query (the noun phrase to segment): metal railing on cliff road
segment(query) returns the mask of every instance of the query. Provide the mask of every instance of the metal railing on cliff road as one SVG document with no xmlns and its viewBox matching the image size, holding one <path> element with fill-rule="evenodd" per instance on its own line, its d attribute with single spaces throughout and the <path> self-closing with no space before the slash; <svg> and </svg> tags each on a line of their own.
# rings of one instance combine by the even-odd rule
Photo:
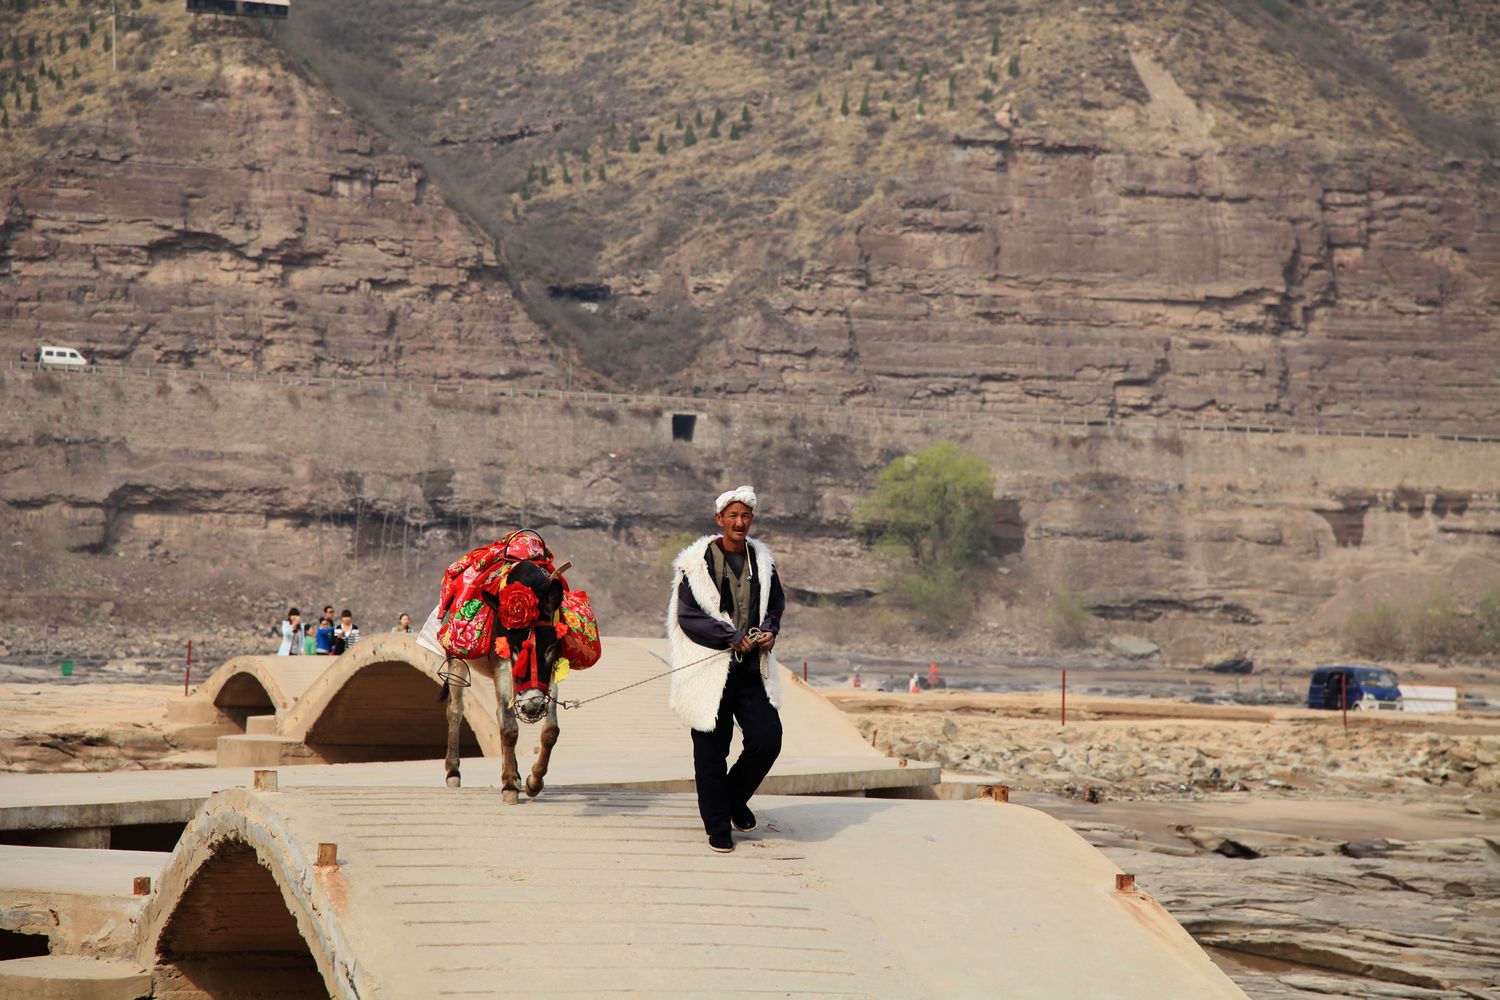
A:
<svg viewBox="0 0 1500 1000">
<path fill-rule="evenodd" d="M 893 406 L 876 403 L 839 404 L 742 397 L 705 397 L 495 386 L 486 380 L 430 382 L 382 377 L 331 377 L 148 366 L 108 365 L 68 366 L 13 360 L 5 363 L 10 370 L 85 378 L 155 378 L 202 382 L 242 382 L 289 386 L 373 389 L 402 394 L 470 396 L 480 399 L 519 399 L 687 410 L 727 407 L 784 413 L 817 413 L 845 418 L 861 416 L 885 418 L 1007 424 L 1020 427 L 1103 428 L 1157 432 L 1169 428 L 1179 432 L 1322 436 L 1361 438 L 1420 439 L 1480 443 L 1500 443 L 1500 433 L 1463 433 L 1428 430 L 1356 428 L 1322 424 L 1294 425 L 1217 422 L 1148 415 L 1083 417 L 1060 412 L 1044 412 L 1040 404 L 1016 410 L 952 406 Z"/>
</svg>

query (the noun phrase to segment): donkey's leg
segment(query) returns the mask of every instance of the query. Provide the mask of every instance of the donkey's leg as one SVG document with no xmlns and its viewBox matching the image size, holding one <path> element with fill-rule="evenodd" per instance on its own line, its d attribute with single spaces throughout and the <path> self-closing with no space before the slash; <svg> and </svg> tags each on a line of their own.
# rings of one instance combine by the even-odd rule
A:
<svg viewBox="0 0 1500 1000">
<path fill-rule="evenodd" d="M 540 744 L 538 756 L 525 785 L 528 796 L 535 797 L 543 790 L 545 776 L 549 768 L 551 751 L 559 736 L 557 685 L 553 685 L 553 698 L 549 701 L 547 721 L 540 734 Z"/>
<path fill-rule="evenodd" d="M 502 795 L 504 803 L 513 804 L 518 803 L 520 786 L 516 757 L 516 748 L 519 730 L 518 721 L 511 707 L 514 691 L 514 683 L 509 664 L 502 660 L 495 676 L 497 699 L 497 720 L 500 726 L 502 746 Z"/>
<path fill-rule="evenodd" d="M 446 719 L 448 727 L 445 766 L 445 779 L 447 787 L 457 788 L 461 786 L 460 763 L 461 739 L 465 686 L 461 683 L 447 683 Z M 456 680 L 468 681 L 469 676 L 468 665 L 460 661 L 455 661 L 451 669 Z"/>
</svg>

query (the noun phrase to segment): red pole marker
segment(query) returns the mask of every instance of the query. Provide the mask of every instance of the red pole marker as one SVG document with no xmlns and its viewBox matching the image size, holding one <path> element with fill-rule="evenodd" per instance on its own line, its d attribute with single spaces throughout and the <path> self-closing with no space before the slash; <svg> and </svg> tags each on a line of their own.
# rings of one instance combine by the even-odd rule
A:
<svg viewBox="0 0 1500 1000">
<path fill-rule="evenodd" d="M 804 682 L 808 682 L 808 662 L 804 660 L 803 665 L 803 678 Z"/>
<path fill-rule="evenodd" d="M 1061 714 L 1061 724 L 1066 726 L 1066 694 L 1067 690 L 1066 679 L 1066 669 L 1062 669 L 1062 691 Z"/>
<path fill-rule="evenodd" d="M 191 668 L 192 640 L 188 640 L 187 647 L 187 654 L 185 662 L 184 687 L 184 696 L 187 697 L 189 693 L 189 688 Z"/>
<path fill-rule="evenodd" d="M 1341 696 L 1341 703 L 1343 727 L 1347 731 L 1348 716 L 1347 687 L 1347 674 L 1341 672 L 1340 676 Z"/>
</svg>

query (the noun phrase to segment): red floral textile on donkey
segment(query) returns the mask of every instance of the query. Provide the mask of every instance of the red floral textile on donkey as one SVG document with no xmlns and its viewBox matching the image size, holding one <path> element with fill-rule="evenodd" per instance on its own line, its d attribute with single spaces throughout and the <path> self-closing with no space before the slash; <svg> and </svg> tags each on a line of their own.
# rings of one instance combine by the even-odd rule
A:
<svg viewBox="0 0 1500 1000">
<path fill-rule="evenodd" d="M 504 658 L 513 658 L 507 639 L 497 634 L 496 609 L 500 628 L 517 629 L 534 624 L 538 610 L 535 594 L 524 585 L 508 583 L 509 570 L 518 562 L 528 559 L 549 574 L 555 572 L 553 556 L 538 534 L 530 531 L 517 531 L 491 544 L 474 549 L 450 565 L 444 573 L 438 608 L 438 642 L 450 657 L 473 660 L 493 652 Z M 585 592 L 568 590 L 565 578 L 563 605 L 553 623 L 563 648 L 555 679 L 560 681 L 569 669 L 586 669 L 598 661 L 601 651 L 596 618 Z"/>
</svg>

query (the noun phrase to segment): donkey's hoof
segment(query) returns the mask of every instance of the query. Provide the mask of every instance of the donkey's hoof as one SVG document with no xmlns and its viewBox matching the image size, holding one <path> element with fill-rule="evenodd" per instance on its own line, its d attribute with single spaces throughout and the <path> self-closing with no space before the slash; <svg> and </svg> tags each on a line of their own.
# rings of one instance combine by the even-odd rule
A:
<svg viewBox="0 0 1500 1000">
<path fill-rule="evenodd" d="M 446 775 L 445 783 L 448 788 L 456 788 L 461 787 L 461 775 L 456 772 Z"/>
<path fill-rule="evenodd" d="M 503 789 L 502 794 L 503 802 L 508 805 L 518 804 L 519 800 L 519 791 L 515 789 Z"/>
<path fill-rule="evenodd" d="M 543 790 L 544 782 L 542 779 L 534 777 L 527 777 L 525 784 L 525 790 L 528 796 L 534 798 Z"/>
</svg>

